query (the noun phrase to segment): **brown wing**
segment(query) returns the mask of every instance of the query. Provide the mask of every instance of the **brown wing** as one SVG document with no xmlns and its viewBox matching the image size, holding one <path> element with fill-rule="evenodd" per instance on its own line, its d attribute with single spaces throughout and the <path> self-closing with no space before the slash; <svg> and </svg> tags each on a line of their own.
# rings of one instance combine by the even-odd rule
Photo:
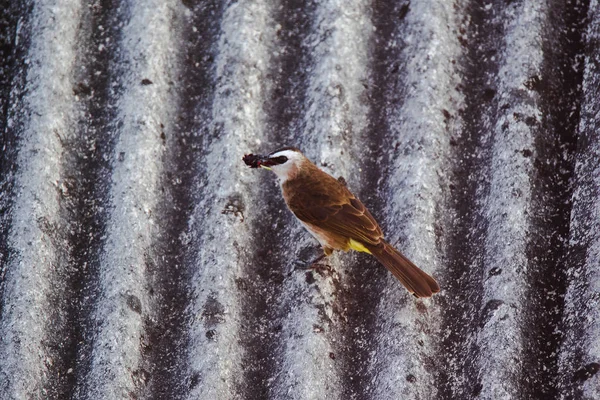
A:
<svg viewBox="0 0 600 400">
<path fill-rule="evenodd" d="M 301 220 L 307 223 L 315 225 L 324 230 L 368 244 L 378 244 L 383 236 L 382 232 L 375 220 L 359 199 L 358 199 L 342 184 L 338 180 L 319 170 L 323 175 L 316 177 L 312 175 L 310 181 L 284 183 L 284 193 L 294 192 L 294 195 L 286 195 L 286 200 L 291 211 Z"/>
</svg>

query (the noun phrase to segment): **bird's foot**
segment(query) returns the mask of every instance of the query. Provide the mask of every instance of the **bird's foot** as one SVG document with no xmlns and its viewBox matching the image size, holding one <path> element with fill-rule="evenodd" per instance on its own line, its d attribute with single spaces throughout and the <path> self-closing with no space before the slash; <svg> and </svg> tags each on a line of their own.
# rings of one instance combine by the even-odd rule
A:
<svg viewBox="0 0 600 400">
<path fill-rule="evenodd" d="M 322 254 L 311 262 L 308 262 L 300 260 L 296 260 L 294 263 L 300 268 L 297 269 L 306 270 L 316 270 L 325 266 L 327 264 L 322 262 L 323 260 L 327 256 L 326 254 Z"/>
<path fill-rule="evenodd" d="M 293 263 L 298 267 L 295 269 L 304 270 L 312 270 L 322 265 L 322 262 L 324 258 L 332 254 L 333 249 L 326 247 L 318 247 L 308 246 L 310 247 L 303 248 L 298 255 L 298 257 Z M 310 259 L 317 255 L 319 255 L 311 261 L 304 261 Z"/>
<path fill-rule="evenodd" d="M 321 255 L 312 261 L 311 266 L 311 268 L 315 268 L 321 265 L 321 263 L 327 256 L 327 254 L 323 254 Z"/>
</svg>

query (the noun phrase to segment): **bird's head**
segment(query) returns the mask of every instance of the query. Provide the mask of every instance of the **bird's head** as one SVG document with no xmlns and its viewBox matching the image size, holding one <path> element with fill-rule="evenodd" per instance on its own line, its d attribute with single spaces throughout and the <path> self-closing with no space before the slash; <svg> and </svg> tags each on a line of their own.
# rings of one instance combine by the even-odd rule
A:
<svg viewBox="0 0 600 400">
<path fill-rule="evenodd" d="M 279 149 L 265 156 L 249 154 L 250 155 L 245 155 L 243 159 L 246 164 L 252 168 L 262 168 L 272 170 L 282 182 L 287 180 L 295 175 L 303 163 L 308 161 L 298 148 L 291 147 L 284 147 L 286 148 Z"/>
</svg>

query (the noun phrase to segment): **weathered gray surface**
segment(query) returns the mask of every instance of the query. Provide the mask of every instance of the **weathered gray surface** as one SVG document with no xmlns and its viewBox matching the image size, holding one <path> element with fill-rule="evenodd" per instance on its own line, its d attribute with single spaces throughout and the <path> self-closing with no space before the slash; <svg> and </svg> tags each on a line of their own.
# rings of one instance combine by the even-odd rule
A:
<svg viewBox="0 0 600 400">
<path fill-rule="evenodd" d="M 76 0 L 20 1 L 0 0 L 0 399 L 262 399 L 600 399 L 600 145 L 600 6 L 597 0 L 480 2 L 329 0 L 148 1 Z M 432 299 L 415 301 L 384 268 L 364 254 L 335 254 L 326 270 L 306 271 L 296 263 L 318 255 L 316 244 L 284 207 L 273 174 L 247 169 L 240 160 L 244 153 L 268 151 L 284 145 L 297 145 L 322 168 L 345 179 L 379 220 L 390 240 L 439 281 L 443 291 Z"/>
</svg>

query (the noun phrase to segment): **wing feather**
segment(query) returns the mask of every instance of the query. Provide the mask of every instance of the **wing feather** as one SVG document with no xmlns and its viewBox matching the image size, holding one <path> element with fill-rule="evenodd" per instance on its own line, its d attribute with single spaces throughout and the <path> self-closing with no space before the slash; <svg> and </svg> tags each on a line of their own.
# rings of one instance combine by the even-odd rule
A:
<svg viewBox="0 0 600 400">
<path fill-rule="evenodd" d="M 284 184 L 284 191 L 296 193 L 296 196 L 286 196 L 286 200 L 291 211 L 301 220 L 307 223 L 316 225 L 321 229 L 340 235 L 349 239 L 354 239 L 366 244 L 378 244 L 383 236 L 382 231 L 373 217 L 360 200 L 355 196 L 343 185 L 329 175 L 325 185 L 321 184 L 308 188 L 292 188 L 293 182 L 289 182 L 287 189 Z M 310 192 L 311 196 L 309 198 L 306 192 Z"/>
</svg>

